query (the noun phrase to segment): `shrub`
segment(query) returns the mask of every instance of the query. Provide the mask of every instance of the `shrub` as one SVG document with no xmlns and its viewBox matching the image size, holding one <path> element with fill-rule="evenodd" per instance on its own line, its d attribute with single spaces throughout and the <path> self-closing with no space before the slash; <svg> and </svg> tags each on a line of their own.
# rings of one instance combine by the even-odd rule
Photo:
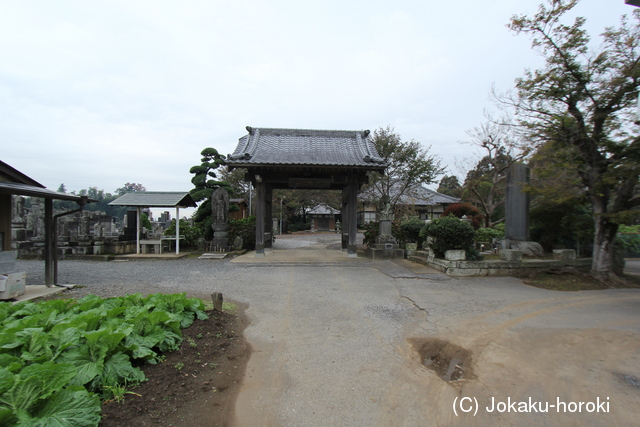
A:
<svg viewBox="0 0 640 427">
<path fill-rule="evenodd" d="M 289 223 L 287 226 L 287 230 L 290 232 L 302 231 L 306 230 L 310 230 L 311 226 L 311 222 L 298 222 L 294 223 Z"/>
<path fill-rule="evenodd" d="M 459 219 L 452 215 L 436 219 L 425 225 L 420 232 L 420 236 L 424 238 L 431 237 L 430 248 L 434 250 L 436 256 L 443 257 L 446 250 L 461 250 L 472 251 L 475 232 L 472 226 L 467 222 Z"/>
<path fill-rule="evenodd" d="M 405 243 L 410 242 L 417 242 L 420 247 L 421 238 L 420 240 L 420 232 L 425 224 L 425 222 L 416 217 L 414 217 L 400 224 L 400 236 L 397 238 Z"/>
<path fill-rule="evenodd" d="M 620 225 L 617 236 L 617 241 L 627 253 L 627 256 L 634 256 L 640 253 L 640 225 L 632 226 L 628 226 Z"/>
<path fill-rule="evenodd" d="M 181 244 L 184 243 L 188 247 L 197 247 L 198 239 L 205 236 L 204 225 L 201 223 L 196 223 L 192 226 L 189 221 L 184 219 L 180 219 L 180 235 L 185 237 L 181 240 Z M 175 237 L 176 231 L 176 223 L 174 219 L 169 227 L 164 231 L 163 235 L 170 237 Z"/>
<path fill-rule="evenodd" d="M 480 228 L 476 230 L 475 241 L 480 242 L 491 242 L 493 238 L 500 239 L 504 238 L 504 230 L 500 230 L 492 228 Z"/>
<path fill-rule="evenodd" d="M 237 220 L 233 219 L 229 219 L 230 228 L 228 234 L 230 244 L 232 244 L 236 236 L 240 236 L 243 240 L 243 245 L 244 249 L 251 250 L 255 250 L 256 222 L 255 216 L 250 216 L 246 218 Z"/>
<path fill-rule="evenodd" d="M 443 211 L 442 216 L 445 217 L 451 215 L 461 218 L 464 216 L 471 220 L 471 224 L 475 230 L 480 228 L 484 218 L 476 207 L 465 203 L 457 203 L 449 206 Z"/>
</svg>

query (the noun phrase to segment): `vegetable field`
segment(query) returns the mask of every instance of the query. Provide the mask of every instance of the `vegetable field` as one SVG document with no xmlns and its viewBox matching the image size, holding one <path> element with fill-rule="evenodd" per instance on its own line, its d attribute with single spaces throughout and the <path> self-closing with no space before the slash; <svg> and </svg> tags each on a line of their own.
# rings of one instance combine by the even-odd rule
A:
<svg viewBox="0 0 640 427">
<path fill-rule="evenodd" d="M 78 300 L 62 299 L 40 302 L 0 303 L 0 426 L 96 426 L 100 421 L 102 401 L 114 399 L 113 391 L 145 381 L 145 375 L 139 367 L 146 363 L 154 364 L 163 361 L 162 353 L 176 350 L 182 341 L 181 330 L 190 326 L 196 318 L 207 319 L 203 302 L 196 298 L 187 298 L 185 294 L 155 294 L 144 297 L 139 294 L 105 299 L 91 295 Z"/>
</svg>

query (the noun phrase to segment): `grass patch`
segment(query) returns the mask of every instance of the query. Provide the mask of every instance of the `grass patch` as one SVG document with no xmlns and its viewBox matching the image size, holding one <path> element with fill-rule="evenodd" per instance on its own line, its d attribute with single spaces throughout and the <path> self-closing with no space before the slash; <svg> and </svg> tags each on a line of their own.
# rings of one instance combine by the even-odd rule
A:
<svg viewBox="0 0 640 427">
<path fill-rule="evenodd" d="M 225 302 L 223 302 L 222 309 L 223 307 L 223 312 L 227 312 L 232 314 L 236 314 L 238 309 L 237 305 L 231 303 Z"/>
<path fill-rule="evenodd" d="M 225 312 L 232 314 L 237 314 L 238 308 L 238 306 L 232 303 L 227 302 L 223 302 L 222 307 L 222 311 Z M 205 311 L 209 311 L 214 309 L 214 306 L 213 301 L 204 301 L 205 309 Z"/>
<path fill-rule="evenodd" d="M 522 278 L 523 282 L 528 285 L 549 290 L 566 291 L 597 290 L 616 288 L 640 288 L 640 276 L 625 275 L 620 283 L 605 284 L 588 275 L 574 274 L 563 274 L 541 273 L 533 277 Z"/>
</svg>

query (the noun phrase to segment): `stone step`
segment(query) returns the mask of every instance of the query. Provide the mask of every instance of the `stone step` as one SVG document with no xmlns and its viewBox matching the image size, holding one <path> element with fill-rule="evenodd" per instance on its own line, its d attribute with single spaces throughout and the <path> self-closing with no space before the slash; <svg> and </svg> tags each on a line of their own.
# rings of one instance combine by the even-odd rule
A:
<svg viewBox="0 0 640 427">
<path fill-rule="evenodd" d="M 412 256 L 419 258 L 423 258 L 426 260 L 428 257 L 428 252 L 423 250 L 416 250 L 418 251 L 414 251 Z"/>
<path fill-rule="evenodd" d="M 415 262 L 419 264 L 425 265 L 429 266 L 426 256 L 424 257 L 420 256 L 416 256 L 414 252 L 414 255 L 408 257 L 408 260 Z"/>
</svg>

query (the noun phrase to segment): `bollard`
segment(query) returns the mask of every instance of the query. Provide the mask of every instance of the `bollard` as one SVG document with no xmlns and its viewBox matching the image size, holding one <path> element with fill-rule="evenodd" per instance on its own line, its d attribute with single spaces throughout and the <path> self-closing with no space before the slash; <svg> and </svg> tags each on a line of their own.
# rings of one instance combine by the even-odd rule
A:
<svg viewBox="0 0 640 427">
<path fill-rule="evenodd" d="M 224 310 L 222 309 L 223 303 L 223 294 L 220 292 L 215 292 L 212 294 L 213 306 L 214 310 L 216 310 L 221 312 Z"/>
</svg>

